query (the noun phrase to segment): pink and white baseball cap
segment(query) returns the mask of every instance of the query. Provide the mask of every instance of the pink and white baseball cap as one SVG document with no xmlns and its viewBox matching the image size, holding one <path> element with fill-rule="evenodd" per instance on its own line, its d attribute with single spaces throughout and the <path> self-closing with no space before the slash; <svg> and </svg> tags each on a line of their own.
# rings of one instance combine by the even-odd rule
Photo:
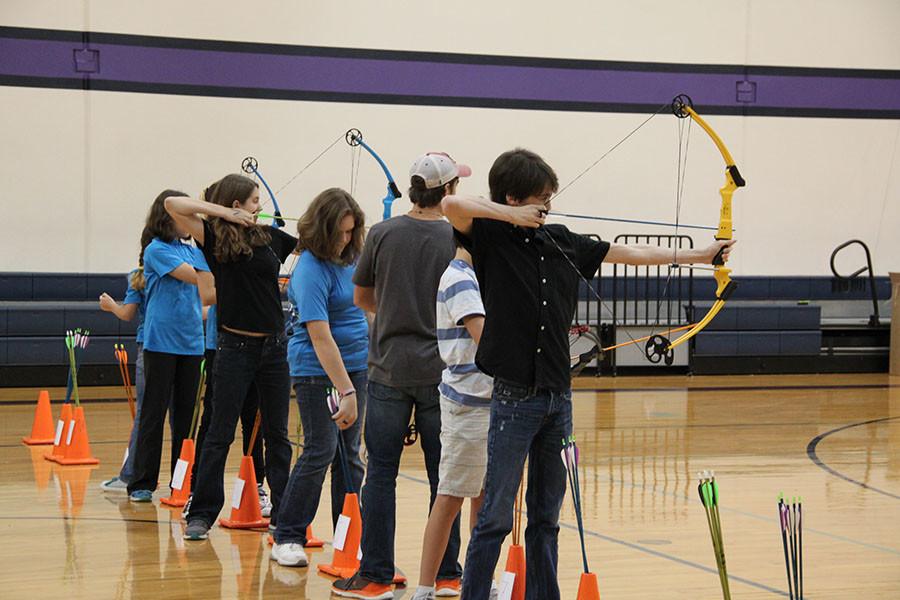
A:
<svg viewBox="0 0 900 600">
<path fill-rule="evenodd" d="M 472 172 L 469 166 L 457 163 L 447 153 L 439 152 L 430 152 L 423 155 L 416 160 L 410 169 L 410 177 L 419 176 L 425 181 L 426 188 L 431 189 L 439 187 L 448 183 L 458 177 L 469 177 Z"/>
</svg>

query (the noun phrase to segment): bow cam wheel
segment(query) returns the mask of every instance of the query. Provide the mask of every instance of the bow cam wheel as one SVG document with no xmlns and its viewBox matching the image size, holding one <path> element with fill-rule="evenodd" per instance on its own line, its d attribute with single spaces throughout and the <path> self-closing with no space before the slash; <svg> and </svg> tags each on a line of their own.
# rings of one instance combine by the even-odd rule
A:
<svg viewBox="0 0 900 600">
<path fill-rule="evenodd" d="M 248 174 L 256 174 L 258 167 L 258 162 L 256 158 L 251 156 L 248 156 L 243 160 L 241 165 L 242 171 Z"/>
<path fill-rule="evenodd" d="M 693 109 L 693 103 L 691 97 L 685 94 L 680 94 L 673 99 L 672 104 L 672 108 L 673 114 L 679 118 L 687 118 L 690 114 L 685 110 L 685 106 Z"/>
<path fill-rule="evenodd" d="M 345 140 L 347 144 L 354 147 L 359 145 L 363 138 L 361 133 L 359 129 L 355 128 L 351 128 L 346 132 L 345 136 Z"/>
<path fill-rule="evenodd" d="M 645 349 L 645 355 L 651 363 L 656 364 L 663 362 L 668 366 L 672 365 L 674 361 L 674 350 L 670 349 L 670 343 L 668 339 L 661 335 L 654 335 L 646 342 Z"/>
</svg>

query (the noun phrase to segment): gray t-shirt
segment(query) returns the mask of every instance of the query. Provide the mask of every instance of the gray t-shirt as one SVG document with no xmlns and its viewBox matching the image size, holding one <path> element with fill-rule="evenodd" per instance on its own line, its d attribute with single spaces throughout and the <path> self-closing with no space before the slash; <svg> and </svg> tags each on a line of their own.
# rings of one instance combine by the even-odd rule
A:
<svg viewBox="0 0 900 600">
<path fill-rule="evenodd" d="M 440 357 L 437 343 L 435 301 L 441 276 L 455 254 L 452 226 L 444 220 L 421 220 L 403 215 L 375 224 L 369 231 L 353 280 L 356 285 L 375 288 L 377 305 L 374 323 L 371 329 L 368 360 L 370 380 L 393 387 L 436 385 L 440 382 L 444 365 Z"/>
</svg>

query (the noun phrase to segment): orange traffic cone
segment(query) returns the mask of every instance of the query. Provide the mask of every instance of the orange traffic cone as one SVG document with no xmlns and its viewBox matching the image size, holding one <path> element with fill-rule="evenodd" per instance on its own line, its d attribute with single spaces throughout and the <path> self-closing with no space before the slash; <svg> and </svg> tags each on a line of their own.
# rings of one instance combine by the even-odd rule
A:
<svg viewBox="0 0 900 600">
<path fill-rule="evenodd" d="M 37 407 L 36 407 L 30 436 L 23 438 L 23 443 L 27 445 L 45 445 L 54 444 L 55 439 L 54 432 L 49 394 L 47 390 L 42 390 L 39 394 Z"/>
<path fill-rule="evenodd" d="M 185 438 L 182 443 L 180 453 L 180 457 L 176 464 L 174 472 L 172 476 L 171 493 L 170 497 L 160 499 L 163 504 L 174 507 L 182 507 L 186 504 L 191 492 L 191 483 L 192 469 L 195 456 L 195 448 L 193 439 L 189 438 Z"/>
<path fill-rule="evenodd" d="M 592 573 L 582 573 L 580 580 L 577 597 L 577 600 L 600 600 L 600 596 L 596 574 Z"/>
<path fill-rule="evenodd" d="M 524 600 L 525 596 L 526 580 L 526 565 L 524 548 L 520 545 L 514 544 L 509 547 L 509 551 L 506 565 L 505 572 L 512 574 L 513 580 L 513 585 L 510 600 Z"/>
<path fill-rule="evenodd" d="M 57 459 L 57 463 L 61 465 L 94 465 L 99 464 L 99 460 L 92 456 L 89 441 L 83 407 L 77 405 L 74 410 L 73 422 L 74 426 L 71 423 L 66 433 L 67 436 L 64 456 Z"/>
<path fill-rule="evenodd" d="M 331 564 L 318 564 L 318 570 L 328 575 L 341 578 L 351 577 L 359 569 L 360 561 L 359 555 L 362 527 L 362 522 L 357 494 L 353 493 L 346 493 L 344 499 L 344 505 L 336 527 L 332 544 L 334 548 L 333 558 Z"/>
<path fill-rule="evenodd" d="M 43 458 L 50 461 L 56 462 L 64 456 L 65 446 L 64 442 L 65 440 L 64 432 L 68 429 L 70 421 L 72 421 L 72 403 L 64 403 L 62 406 L 60 416 L 56 426 L 53 450 Z"/>
<path fill-rule="evenodd" d="M 233 494 L 231 515 L 230 519 L 219 519 L 220 525 L 227 528 L 244 529 L 266 528 L 270 520 L 262 517 L 252 456 L 242 456 L 238 477 L 236 480 Z"/>
<path fill-rule="evenodd" d="M 307 541 L 304 547 L 307 548 L 320 548 L 324 546 L 324 541 L 314 536 L 313 531 L 311 525 L 307 526 L 306 535 Z"/>
</svg>

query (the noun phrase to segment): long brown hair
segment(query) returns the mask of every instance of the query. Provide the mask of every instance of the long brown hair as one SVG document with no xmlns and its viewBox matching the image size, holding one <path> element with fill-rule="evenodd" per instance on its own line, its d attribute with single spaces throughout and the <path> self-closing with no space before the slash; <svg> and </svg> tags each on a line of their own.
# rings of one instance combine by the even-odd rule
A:
<svg viewBox="0 0 900 600">
<path fill-rule="evenodd" d="M 253 255 L 253 248 L 268 245 L 271 240 L 271 236 L 268 226 L 259 226 L 243 227 L 217 217 L 210 217 L 209 221 L 216 238 L 216 243 L 213 252 L 219 262 L 233 262 Z M 258 184 L 250 178 L 237 174 L 230 174 L 211 185 L 204 191 L 202 199 L 231 209 L 235 201 L 242 203 L 248 199 Z"/>
<path fill-rule="evenodd" d="M 339 188 L 329 188 L 317 195 L 297 223 L 298 250 L 308 250 L 320 260 L 335 262 L 347 265 L 354 263 L 359 256 L 363 246 L 365 226 L 365 216 L 358 204 L 348 192 Z M 339 255 L 334 254 L 341 238 L 340 223 L 348 214 L 354 218 L 354 226 L 351 235 L 351 240 Z"/>
<path fill-rule="evenodd" d="M 139 266 L 132 274 L 130 280 L 131 287 L 138 291 L 143 290 L 146 284 L 143 270 L 144 264 L 144 253 L 148 245 L 156 238 L 166 242 L 173 242 L 178 236 L 174 221 L 165 208 L 165 199 L 169 197 L 187 197 L 184 192 L 170 189 L 166 189 L 157 196 L 149 209 L 141 236 L 140 243 L 141 247 L 138 262 Z"/>
</svg>

